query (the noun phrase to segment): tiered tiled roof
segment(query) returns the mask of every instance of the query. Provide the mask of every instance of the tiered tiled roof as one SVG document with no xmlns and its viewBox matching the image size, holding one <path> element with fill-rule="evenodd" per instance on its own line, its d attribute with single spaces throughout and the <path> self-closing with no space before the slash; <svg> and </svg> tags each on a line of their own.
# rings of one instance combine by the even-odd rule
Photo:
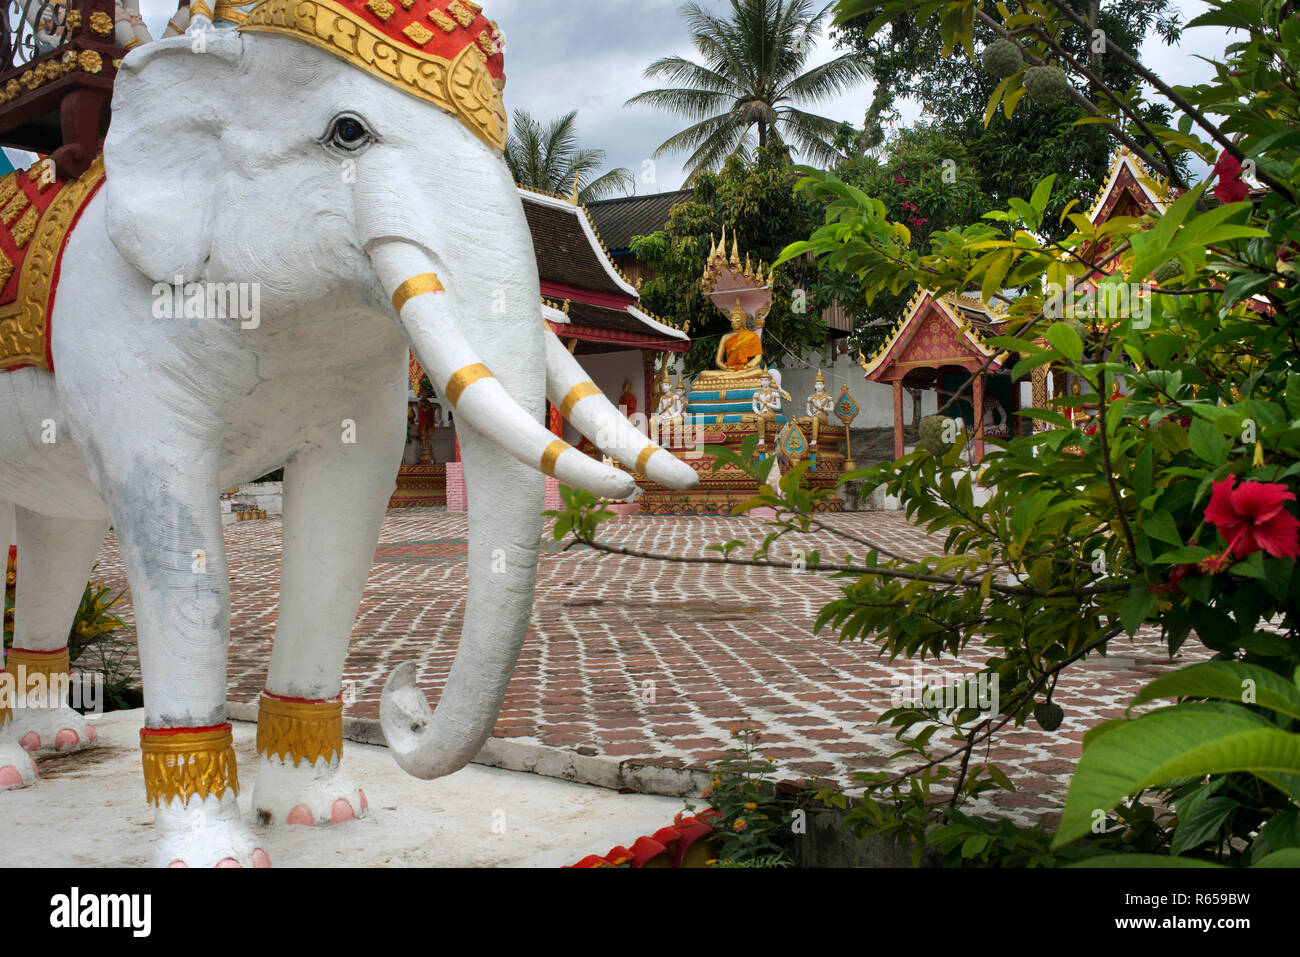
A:
<svg viewBox="0 0 1300 957">
<path fill-rule="evenodd" d="M 689 336 L 673 323 L 651 315 L 639 306 L 639 293 L 615 265 L 586 209 L 569 199 L 521 187 L 520 193 L 532 234 L 539 273 L 544 314 L 554 325 L 572 325 L 574 332 L 592 330 L 610 334 L 598 337 L 608 341 L 623 341 L 635 346 L 682 351 L 689 343 Z"/>
</svg>

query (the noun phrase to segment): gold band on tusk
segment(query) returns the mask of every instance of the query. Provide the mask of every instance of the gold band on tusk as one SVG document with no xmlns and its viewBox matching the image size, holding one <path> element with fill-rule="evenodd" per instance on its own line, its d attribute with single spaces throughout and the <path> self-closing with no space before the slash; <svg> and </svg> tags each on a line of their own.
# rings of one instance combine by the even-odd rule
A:
<svg viewBox="0 0 1300 957">
<path fill-rule="evenodd" d="M 550 443 L 543 454 L 539 468 L 545 474 L 553 478 L 555 477 L 555 468 L 557 461 L 564 452 L 569 451 L 572 447 L 567 443 L 561 440 L 556 440 Z"/>
<path fill-rule="evenodd" d="M 560 412 L 563 419 L 568 420 L 577 404 L 584 399 L 593 396 L 603 395 L 602 390 L 591 381 L 586 381 L 575 386 L 567 393 L 560 406 Z"/>
<path fill-rule="evenodd" d="M 451 376 L 442 391 L 442 395 L 451 405 L 456 405 L 465 391 L 473 384 L 483 379 L 494 378 L 491 372 L 484 364 L 477 363 L 462 368 Z"/>
<path fill-rule="evenodd" d="M 445 288 L 435 273 L 429 273 L 413 277 L 400 285 L 393 295 L 392 302 L 395 309 L 400 318 L 403 307 L 412 299 L 425 294 L 444 292 Z"/>
<path fill-rule="evenodd" d="M 189 5 L 191 19 L 198 16 L 205 16 L 210 20 L 214 19 L 214 10 L 203 0 L 193 0 Z"/>
<path fill-rule="evenodd" d="M 636 461 L 634 469 L 634 474 L 646 475 L 646 467 L 653 456 L 661 450 L 658 446 L 651 444 L 642 450 Z"/>
</svg>

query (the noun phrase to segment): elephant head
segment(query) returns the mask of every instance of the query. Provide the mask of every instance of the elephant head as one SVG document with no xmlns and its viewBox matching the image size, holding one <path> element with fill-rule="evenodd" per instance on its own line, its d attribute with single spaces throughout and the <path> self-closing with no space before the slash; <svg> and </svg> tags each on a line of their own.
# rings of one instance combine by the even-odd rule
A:
<svg viewBox="0 0 1300 957">
<path fill-rule="evenodd" d="M 436 713 L 415 686 L 413 665 L 404 665 L 389 679 L 380 713 L 392 752 L 405 770 L 424 779 L 451 773 L 472 759 L 491 733 L 525 635 L 532 602 L 540 537 L 544 471 L 563 482 L 612 498 L 628 498 L 635 488 L 631 478 L 559 442 L 540 423 L 546 394 L 610 454 L 664 484 L 686 489 L 698 482 L 693 470 L 639 436 L 604 398 L 583 390 L 586 377 L 541 322 L 536 257 L 519 195 L 501 155 L 505 132 L 495 28 L 464 0 L 418 0 L 399 9 L 381 0 L 264 0 L 239 28 L 167 39 L 139 48 L 125 58 L 115 85 L 112 126 L 105 144 L 107 223 L 111 238 L 124 259 L 153 282 L 256 282 L 261 288 L 262 312 L 269 317 L 356 302 L 360 322 L 395 322 L 443 398 L 454 405 L 470 499 L 469 593 L 460 648 Z"/>
</svg>

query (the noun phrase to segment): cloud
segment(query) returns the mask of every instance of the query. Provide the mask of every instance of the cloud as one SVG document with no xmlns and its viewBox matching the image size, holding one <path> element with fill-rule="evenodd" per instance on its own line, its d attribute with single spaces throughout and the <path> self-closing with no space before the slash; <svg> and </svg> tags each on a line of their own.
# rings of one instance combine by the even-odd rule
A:
<svg viewBox="0 0 1300 957">
<path fill-rule="evenodd" d="M 628 167 L 637 177 L 638 193 L 677 189 L 685 179 L 682 153 L 652 161 L 654 149 L 686 124 L 679 118 L 648 107 L 625 107 L 626 100 L 652 86 L 642 73 L 656 59 L 673 54 L 696 58 L 684 23 L 678 14 L 682 0 L 482 0 L 487 15 L 498 21 L 507 36 L 507 106 L 511 111 L 522 107 L 544 122 L 576 108 L 580 141 L 586 147 L 605 149 L 610 167 Z M 1210 78 L 1213 69 L 1193 55 L 1221 56 L 1226 39 L 1221 29 L 1191 30 L 1178 47 L 1167 47 L 1157 39 L 1148 42 L 1142 51 L 1144 60 L 1161 75 L 1186 85 Z M 816 112 L 860 126 L 872 94 L 868 84 L 818 104 Z M 142 11 L 154 36 L 160 36 L 175 7 L 175 0 L 142 0 Z M 823 38 L 810 60 L 809 67 L 831 59 L 839 53 Z M 1185 20 L 1208 8 L 1202 0 L 1181 0 Z M 729 8 L 728 0 L 700 0 L 706 8 L 716 7 L 720 14 Z M 904 120 L 911 122 L 920 116 L 915 104 L 904 104 Z"/>
</svg>

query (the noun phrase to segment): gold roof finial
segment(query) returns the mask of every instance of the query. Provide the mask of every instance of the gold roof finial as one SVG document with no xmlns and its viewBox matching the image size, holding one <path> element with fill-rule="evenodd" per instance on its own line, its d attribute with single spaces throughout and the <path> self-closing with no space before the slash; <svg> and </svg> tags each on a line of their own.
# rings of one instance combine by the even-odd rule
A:
<svg viewBox="0 0 1300 957">
<path fill-rule="evenodd" d="M 579 181 L 579 177 L 575 175 L 572 194 L 570 200 L 570 204 L 576 207 L 580 205 L 579 196 L 580 196 Z"/>
<path fill-rule="evenodd" d="M 731 264 L 735 270 L 740 270 L 740 265 L 738 243 L 738 239 L 733 231 L 733 244 L 731 256 Z"/>
</svg>

